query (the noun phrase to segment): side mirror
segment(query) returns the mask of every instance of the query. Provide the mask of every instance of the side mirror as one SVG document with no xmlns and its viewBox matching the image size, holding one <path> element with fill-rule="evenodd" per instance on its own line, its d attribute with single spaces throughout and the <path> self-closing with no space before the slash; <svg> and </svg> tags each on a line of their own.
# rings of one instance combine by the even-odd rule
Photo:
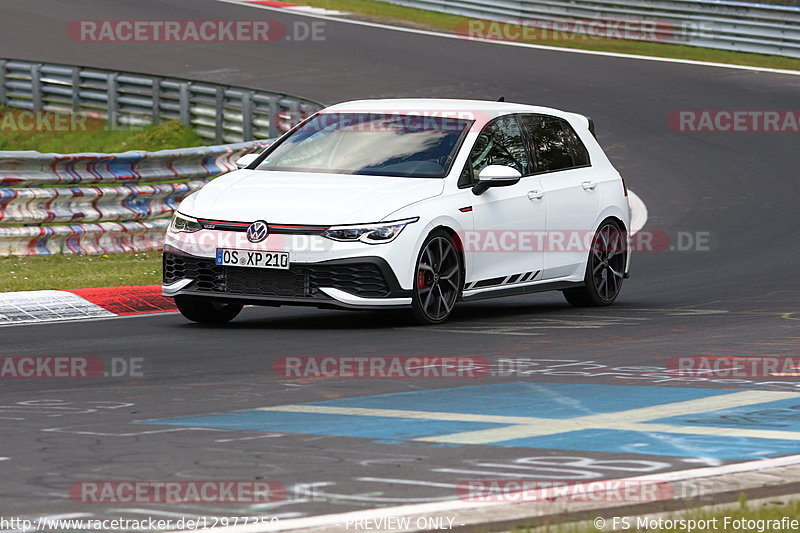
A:
<svg viewBox="0 0 800 533">
<path fill-rule="evenodd" d="M 482 170 L 479 174 L 478 183 L 473 186 L 472 191 L 475 195 L 481 195 L 487 190 L 492 187 L 501 187 L 513 185 L 519 182 L 521 175 L 519 171 L 512 167 L 501 165 L 489 165 Z"/>
<path fill-rule="evenodd" d="M 258 158 L 260 154 L 256 153 L 252 153 L 241 156 L 236 162 L 237 169 L 242 169 L 246 168 L 251 164 Z"/>
</svg>

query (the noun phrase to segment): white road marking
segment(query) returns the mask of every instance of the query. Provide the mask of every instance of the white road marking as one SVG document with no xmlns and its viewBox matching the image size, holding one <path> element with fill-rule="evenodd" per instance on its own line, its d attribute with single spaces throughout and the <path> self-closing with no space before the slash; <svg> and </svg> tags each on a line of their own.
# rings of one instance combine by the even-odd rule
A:
<svg viewBox="0 0 800 533">
<path fill-rule="evenodd" d="M 515 439 L 541 436 L 590 429 L 604 429 L 646 432 L 657 432 L 653 425 L 645 422 L 652 420 L 687 414 L 693 414 L 771 402 L 776 400 L 800 398 L 797 393 L 760 391 L 745 391 L 737 393 L 616 412 L 585 416 L 559 420 L 551 419 L 540 419 L 524 424 L 499 428 L 493 428 L 433 437 L 426 437 L 415 440 L 428 442 L 468 444 L 487 444 Z M 754 430 L 735 428 L 704 428 L 692 426 L 679 426 L 668 424 L 660 424 L 661 429 L 672 428 L 671 433 L 681 433 L 707 435 L 720 435 L 740 437 L 800 440 L 800 433 L 768 430 Z"/>
<path fill-rule="evenodd" d="M 238 438 L 224 439 L 217 439 L 213 442 L 223 443 L 239 441 L 252 440 L 270 438 L 282 437 L 285 435 L 280 433 L 276 433 L 274 434 L 270 434 L 258 436 L 242 437 Z"/>
<path fill-rule="evenodd" d="M 579 49 L 488 39 L 470 38 L 469 42 L 479 42 L 493 45 L 518 47 L 575 54 L 590 55 L 647 61 L 661 62 L 758 72 L 764 72 L 796 76 L 800 76 L 800 71 L 793 70 L 751 66 L 671 58 Z M 296 15 L 322 19 L 337 22 L 393 31 L 443 38 L 466 40 L 463 36 L 456 34 L 389 25 L 372 22 L 316 14 L 299 11 L 292 11 Z M 248 3 L 242 0 L 216 0 L 221 2 L 254 8 L 286 13 L 284 8 Z"/>
<path fill-rule="evenodd" d="M 642 199 L 631 190 L 628 188 L 628 193 L 630 213 L 631 217 L 630 222 L 630 235 L 634 235 L 643 228 L 646 223 L 648 217 L 648 213 L 646 205 Z"/>
<path fill-rule="evenodd" d="M 42 429 L 43 432 L 54 432 L 75 434 L 97 436 L 120 437 L 133 437 L 145 435 L 180 432 L 185 431 L 225 431 L 212 428 L 194 428 L 190 427 L 182 428 L 176 428 L 122 433 L 112 433 L 88 431 L 75 430 L 67 427 L 61 428 L 52 428 Z"/>
<path fill-rule="evenodd" d="M 455 489 L 459 487 L 459 484 L 447 483 L 441 483 L 418 480 L 386 478 L 379 478 L 364 477 L 356 479 L 358 481 L 398 484 L 406 485 L 423 486 L 443 488 L 450 488 Z"/>
<path fill-rule="evenodd" d="M 604 429 L 634 431 L 649 433 L 658 432 L 788 440 L 800 440 L 800 433 L 788 431 L 762 430 L 722 427 L 689 426 L 669 424 L 653 424 L 648 421 L 676 416 L 702 413 L 787 399 L 798 399 L 800 395 L 790 392 L 754 391 L 739 392 L 618 412 L 598 414 L 564 419 L 405 410 L 326 406 L 301 404 L 257 408 L 266 411 L 361 416 L 387 417 L 391 418 L 511 424 L 507 426 L 414 439 L 418 441 L 454 444 L 488 444 L 515 439 L 541 436 L 590 429 Z"/>
<path fill-rule="evenodd" d="M 305 529 L 315 527 L 333 527 L 357 520 L 377 520 L 383 518 L 394 518 L 403 516 L 420 517 L 428 517 L 439 514 L 472 511 L 481 509 L 491 511 L 496 515 L 502 515 L 504 509 L 509 509 L 520 504 L 512 501 L 484 502 L 451 499 L 447 501 L 380 508 L 336 514 L 322 515 L 283 521 L 273 527 L 261 524 L 254 524 L 208 529 L 203 533 L 257 533 L 265 531 L 281 531 Z M 631 478 L 616 479 L 613 481 L 626 482 L 645 481 L 649 483 L 686 481 L 728 474 L 734 474 L 788 466 L 800 464 L 800 455 L 794 455 L 777 458 L 763 459 L 741 463 L 656 474 L 648 474 Z"/>
<path fill-rule="evenodd" d="M 65 322 L 88 322 L 112 320 L 130 319 L 135 318 L 144 318 L 167 315 L 174 315 L 179 314 L 179 311 L 164 311 L 166 312 L 149 313 L 134 315 L 115 315 L 87 318 L 71 318 L 64 318 L 52 320 L 45 320 L 33 322 L 7 323 L 0 324 L 0 328 L 11 327 L 35 326 L 45 324 L 51 324 Z"/>
<path fill-rule="evenodd" d="M 528 417 L 520 417 L 492 415 L 422 411 L 381 409 L 346 407 L 323 406 L 300 404 L 296 405 L 289 405 L 259 408 L 256 410 L 287 412 L 365 416 L 450 421 L 509 423 L 514 424 L 529 423 L 533 421 L 542 421 L 547 420 Z"/>
</svg>

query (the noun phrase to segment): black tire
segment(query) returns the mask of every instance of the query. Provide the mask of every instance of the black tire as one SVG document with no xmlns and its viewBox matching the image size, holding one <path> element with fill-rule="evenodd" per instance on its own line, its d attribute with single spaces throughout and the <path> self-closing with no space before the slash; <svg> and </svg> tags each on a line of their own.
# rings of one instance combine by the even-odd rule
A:
<svg viewBox="0 0 800 533">
<path fill-rule="evenodd" d="M 209 324 L 220 324 L 229 322 L 237 316 L 243 308 L 243 305 L 238 303 L 198 299 L 194 298 L 177 296 L 175 299 L 176 304 L 181 314 L 187 319 L 198 323 Z"/>
<path fill-rule="evenodd" d="M 461 294 L 463 279 L 462 273 L 463 267 L 461 256 L 451 236 L 443 230 L 436 230 L 427 237 L 416 260 L 414 285 L 412 293 L 412 309 L 415 320 L 421 324 L 438 324 L 444 322 L 450 315 L 457 300 Z"/>
<path fill-rule="evenodd" d="M 602 223 L 593 237 L 585 274 L 583 286 L 563 291 L 565 299 L 572 305 L 578 307 L 597 307 L 611 305 L 617 298 L 621 289 L 624 278 L 624 272 L 626 260 L 626 247 L 624 233 L 619 223 L 612 219 L 607 219 Z"/>
</svg>

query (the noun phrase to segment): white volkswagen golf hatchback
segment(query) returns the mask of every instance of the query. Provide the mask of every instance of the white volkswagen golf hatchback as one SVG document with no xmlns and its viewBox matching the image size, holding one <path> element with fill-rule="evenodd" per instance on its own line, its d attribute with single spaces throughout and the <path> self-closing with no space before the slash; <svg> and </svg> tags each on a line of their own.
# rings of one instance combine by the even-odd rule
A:
<svg viewBox="0 0 800 533">
<path fill-rule="evenodd" d="M 225 322 L 234 318 L 245 305 L 305 305 L 357 309 L 409 308 L 421 323 L 440 323 L 448 318 L 457 302 L 560 289 L 570 304 L 601 307 L 615 302 L 627 273 L 629 258 L 626 236 L 630 216 L 625 184 L 595 139 L 593 122 L 585 116 L 548 108 L 501 102 L 425 99 L 359 100 L 328 107 L 305 120 L 261 152 L 241 158 L 238 170 L 215 179 L 181 203 L 167 232 L 163 260 L 163 295 L 173 297 L 183 316 L 196 322 Z"/>
</svg>

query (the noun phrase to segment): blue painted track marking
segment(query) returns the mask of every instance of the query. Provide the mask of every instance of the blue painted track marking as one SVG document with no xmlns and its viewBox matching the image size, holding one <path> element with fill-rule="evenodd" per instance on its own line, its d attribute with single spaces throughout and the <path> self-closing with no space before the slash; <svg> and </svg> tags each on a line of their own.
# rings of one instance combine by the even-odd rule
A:
<svg viewBox="0 0 800 533">
<path fill-rule="evenodd" d="M 603 413 L 607 413 L 728 394 L 730 390 L 636 386 L 582 385 L 554 383 L 513 382 L 515 383 L 472 386 L 357 397 L 312 403 L 312 405 L 325 405 L 381 409 L 402 409 L 406 410 L 532 417 L 561 419 Z"/>
<path fill-rule="evenodd" d="M 428 390 L 349 398 L 293 405 L 274 406 L 242 411 L 139 422 L 148 424 L 368 438 L 381 442 L 423 442 L 440 445 L 482 444 L 499 446 L 742 460 L 793 454 L 800 448 L 800 395 L 794 393 L 742 390 L 736 391 L 715 389 L 520 382 Z M 796 417 L 780 417 L 786 413 L 797 413 Z"/>
<path fill-rule="evenodd" d="M 651 421 L 657 423 L 720 427 L 731 427 L 757 429 L 765 429 L 800 432 L 800 398 L 774 401 L 760 404 L 706 412 L 701 414 L 670 417 Z"/>
<path fill-rule="evenodd" d="M 151 421 L 144 423 L 235 430 L 251 430 L 277 432 L 302 433 L 320 435 L 356 437 L 365 438 L 410 440 L 438 435 L 443 433 L 469 431 L 504 426 L 500 424 L 475 422 L 445 422 L 430 420 L 404 419 L 377 417 L 356 417 L 348 415 L 337 415 L 306 413 L 290 413 L 256 410 L 246 410 L 229 413 Z"/>
</svg>

